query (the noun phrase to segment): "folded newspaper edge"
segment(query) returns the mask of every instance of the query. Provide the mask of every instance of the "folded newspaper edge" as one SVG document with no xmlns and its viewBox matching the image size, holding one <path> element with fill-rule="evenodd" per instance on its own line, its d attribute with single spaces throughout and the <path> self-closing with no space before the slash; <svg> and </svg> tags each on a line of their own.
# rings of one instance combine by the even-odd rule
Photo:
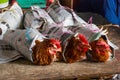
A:
<svg viewBox="0 0 120 80">
<path fill-rule="evenodd" d="M 20 53 L 13 48 L 4 41 L 2 40 L 0 40 L 0 63 L 5 63 L 16 60 L 17 59 L 21 57 L 22 57 Z"/>
</svg>

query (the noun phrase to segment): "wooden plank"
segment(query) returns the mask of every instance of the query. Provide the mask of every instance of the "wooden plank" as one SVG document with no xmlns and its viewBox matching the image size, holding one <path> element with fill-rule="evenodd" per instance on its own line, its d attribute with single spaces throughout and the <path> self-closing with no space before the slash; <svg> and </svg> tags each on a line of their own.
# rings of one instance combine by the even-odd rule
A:
<svg viewBox="0 0 120 80">
<path fill-rule="evenodd" d="M 79 62 L 71 64 L 62 63 L 58 62 L 56 62 L 50 65 L 46 66 L 39 66 L 31 64 L 30 62 L 24 59 L 19 59 L 21 60 L 17 60 L 17 61 L 4 64 L 0 64 L 0 73 L 1 71 L 0 79 L 3 80 L 15 79 L 18 80 L 23 79 L 25 80 L 32 79 L 36 80 L 41 79 L 71 79 L 75 78 L 90 77 L 97 77 L 105 75 L 110 75 L 115 73 L 119 73 L 120 71 L 120 67 L 117 66 L 120 66 L 120 60 L 119 62 L 115 59 L 112 61 L 104 63 L 98 63 L 88 62 L 82 61 L 84 62 Z"/>
</svg>

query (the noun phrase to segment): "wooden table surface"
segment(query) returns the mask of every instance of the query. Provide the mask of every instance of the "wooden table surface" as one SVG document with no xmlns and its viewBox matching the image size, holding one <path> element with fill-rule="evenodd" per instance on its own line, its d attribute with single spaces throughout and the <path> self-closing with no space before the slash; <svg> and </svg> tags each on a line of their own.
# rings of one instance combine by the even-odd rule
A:
<svg viewBox="0 0 120 80">
<path fill-rule="evenodd" d="M 115 58 L 111 61 L 103 63 L 97 63 L 86 61 L 69 64 L 61 62 L 54 62 L 53 64 L 46 66 L 39 66 L 31 64 L 32 63 L 27 60 L 23 59 L 19 59 L 15 61 L 3 64 L 0 64 L 0 80 L 31 80 L 50 79 L 69 79 L 82 78 L 91 77 L 91 78 L 95 77 L 99 77 L 105 75 L 109 75 L 113 74 L 120 73 L 120 49 L 116 51 Z M 108 28 L 109 33 L 108 34 L 109 39 L 120 48 L 120 29 L 116 27 L 105 27 Z M 95 13 L 93 21 L 95 20 L 97 25 L 106 24 L 106 21 L 100 16 L 96 16 L 96 14 Z M 81 16 L 85 17 L 85 15 L 88 16 L 88 15 L 91 16 L 90 14 L 78 14 Z M 102 23 L 97 23 L 99 22 L 104 22 Z M 97 22 L 96 20 L 97 18 Z"/>
</svg>

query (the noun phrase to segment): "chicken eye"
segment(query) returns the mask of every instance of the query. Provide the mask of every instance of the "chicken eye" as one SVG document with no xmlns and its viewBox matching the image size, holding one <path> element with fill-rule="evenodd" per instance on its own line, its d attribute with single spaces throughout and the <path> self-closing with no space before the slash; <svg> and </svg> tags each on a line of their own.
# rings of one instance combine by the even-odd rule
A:
<svg viewBox="0 0 120 80">
<path fill-rule="evenodd" d="M 57 47 L 54 43 L 53 45 L 53 48 L 56 49 L 57 49 Z"/>
<path fill-rule="evenodd" d="M 50 44 L 50 46 L 51 48 L 56 49 L 58 47 L 54 44 Z"/>
</svg>

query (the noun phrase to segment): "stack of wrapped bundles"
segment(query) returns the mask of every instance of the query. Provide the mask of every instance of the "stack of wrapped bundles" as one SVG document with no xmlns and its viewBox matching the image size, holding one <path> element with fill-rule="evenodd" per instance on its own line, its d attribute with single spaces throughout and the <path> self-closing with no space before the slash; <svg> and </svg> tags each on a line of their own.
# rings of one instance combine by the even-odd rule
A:
<svg viewBox="0 0 120 80">
<path fill-rule="evenodd" d="M 91 50 L 89 50 L 89 52 L 93 61 L 102 62 L 104 62 L 110 60 L 114 57 L 114 48 L 116 48 L 116 46 L 111 43 L 108 39 L 106 33 L 108 32 L 105 30 L 99 29 L 97 26 L 91 23 L 92 22 L 91 19 L 87 22 L 89 23 L 87 23 L 84 21 L 79 17 L 75 14 L 75 12 L 67 8 L 62 7 L 59 3 L 59 2 L 56 1 L 55 3 L 50 6 L 47 10 L 49 15 L 53 18 L 54 21 L 58 23 L 61 22 L 62 25 L 63 23 L 64 28 L 66 28 L 74 33 L 80 33 L 84 35 L 86 37 L 90 44 L 91 48 Z M 71 23 L 74 22 L 74 25 L 71 26 Z M 59 14 L 55 16 L 54 16 L 55 14 Z M 70 15 L 67 14 L 72 14 Z M 67 15 L 65 16 L 62 15 Z M 71 17 L 72 15 L 72 19 Z"/>
<path fill-rule="evenodd" d="M 1 31 L 5 33 L 4 34 L 2 33 L 0 37 L 4 41 L 9 45 L 13 47 L 17 52 L 18 50 L 19 55 L 24 57 L 31 61 L 33 63 L 39 65 L 46 65 L 50 64 L 55 61 L 63 61 L 67 63 L 72 63 L 80 61 L 89 60 L 100 62 L 103 62 L 108 61 L 113 59 L 114 55 L 114 51 L 116 47 L 116 46 L 111 43 L 107 37 L 107 30 L 100 29 L 95 25 L 91 23 L 91 19 L 90 18 L 89 23 L 86 22 L 82 19 L 72 10 L 68 8 L 64 7 L 60 5 L 58 0 L 56 0 L 54 3 L 49 6 L 46 10 L 42 9 L 37 6 L 31 6 L 31 10 L 30 10 L 26 12 L 24 17 L 23 24 L 25 28 L 24 30 L 20 29 L 21 28 L 17 29 L 20 24 L 20 21 L 18 21 L 13 25 L 9 26 L 9 29 L 6 25 L 1 28 Z M 9 23 L 6 19 L 5 21 L 8 25 Z"/>
<path fill-rule="evenodd" d="M 114 51 L 117 47 L 109 41 L 109 40 L 106 34 L 107 34 L 107 30 L 99 29 L 96 25 L 92 24 L 92 20 L 90 19 L 87 24 L 87 22 L 86 22 L 82 19 L 72 10 L 68 8 L 64 7 L 59 4 L 59 1 L 56 0 L 54 3 L 49 6 L 46 10 L 46 12 L 35 6 L 32 6 L 32 10 L 30 15 L 29 13 L 26 13 L 25 17 L 24 24 L 26 28 L 31 26 L 33 24 L 28 24 L 29 21 L 27 20 L 29 19 L 33 22 L 31 23 L 35 23 L 35 20 L 39 17 L 38 23 L 41 23 L 42 21 L 39 21 L 42 19 L 43 21 L 44 22 L 42 26 L 38 26 L 37 30 L 41 32 L 43 34 L 50 38 L 55 38 L 60 40 L 61 41 L 62 51 L 62 57 L 64 61 L 70 63 L 78 61 L 81 61 L 86 59 L 86 53 L 90 53 L 88 54 L 88 58 L 90 58 L 90 60 L 100 62 L 104 62 L 113 59 L 114 55 Z M 30 18 L 31 14 L 33 16 L 34 18 Z M 53 22 L 52 23 L 52 24 L 49 23 Z M 35 28 L 34 26 L 33 28 Z M 43 14 L 45 15 L 42 15 Z"/>
<path fill-rule="evenodd" d="M 21 7 L 16 3 L 14 3 L 8 10 L 3 12 L 4 13 L 0 13 L 0 63 L 3 63 L 15 60 L 21 57 L 22 57 L 20 53 L 16 51 L 13 47 L 10 46 L 12 45 L 7 44 L 3 39 L 4 35 L 7 31 L 8 30 L 15 30 L 19 28 L 20 28 L 21 23 L 23 18 L 23 13 Z M 8 39 L 9 41 L 9 38 Z"/>
<path fill-rule="evenodd" d="M 9 29 L 15 30 L 15 29 L 19 28 L 22 21 L 23 15 L 23 13 L 21 7 L 16 3 L 15 3 L 9 8 L 11 9 L 6 10 L 8 11 L 3 12 L 1 16 L 0 17 L 0 30 L 2 31 L 1 34 L 0 39 L 2 39 L 4 33 Z"/>
<path fill-rule="evenodd" d="M 30 29 L 23 29 L 25 30 L 20 29 L 20 24 L 22 20 L 23 16 L 23 14 L 22 10 L 17 3 L 14 3 L 9 10 L 5 11 L 3 16 L 2 14 L 0 19 L 1 23 L 1 27 L 0 25 L 1 32 L 0 36 L 2 41 L 4 41 L 7 43 L 3 44 L 8 46 L 3 46 L 10 49 L 11 47 L 11 52 L 1 53 L 0 54 L 0 62 L 2 63 L 11 61 L 16 59 L 20 57 L 24 57 L 26 58 L 35 64 L 41 65 L 45 65 L 50 64 L 54 61 L 56 61 L 60 59 L 57 57 L 57 53 L 61 52 L 61 48 L 60 41 L 52 38 L 51 39 L 47 38 L 36 30 L 37 29 L 28 28 Z M 11 58 L 9 55 L 7 54 L 11 54 Z M 3 47 L 2 44 L 0 47 Z M 9 16 L 9 20 L 8 18 Z M 15 55 L 15 51 L 16 53 Z"/>
<path fill-rule="evenodd" d="M 4 40 L 14 48 L 18 51 L 25 57 L 35 64 L 46 65 L 51 63 L 56 60 L 57 56 L 56 57 L 57 53 L 57 52 L 61 51 L 61 49 L 60 42 L 58 40 L 54 39 L 49 39 L 45 37 L 36 30 L 31 28 L 30 29 L 24 30 L 8 30 L 5 34 L 3 40 Z"/>
</svg>

